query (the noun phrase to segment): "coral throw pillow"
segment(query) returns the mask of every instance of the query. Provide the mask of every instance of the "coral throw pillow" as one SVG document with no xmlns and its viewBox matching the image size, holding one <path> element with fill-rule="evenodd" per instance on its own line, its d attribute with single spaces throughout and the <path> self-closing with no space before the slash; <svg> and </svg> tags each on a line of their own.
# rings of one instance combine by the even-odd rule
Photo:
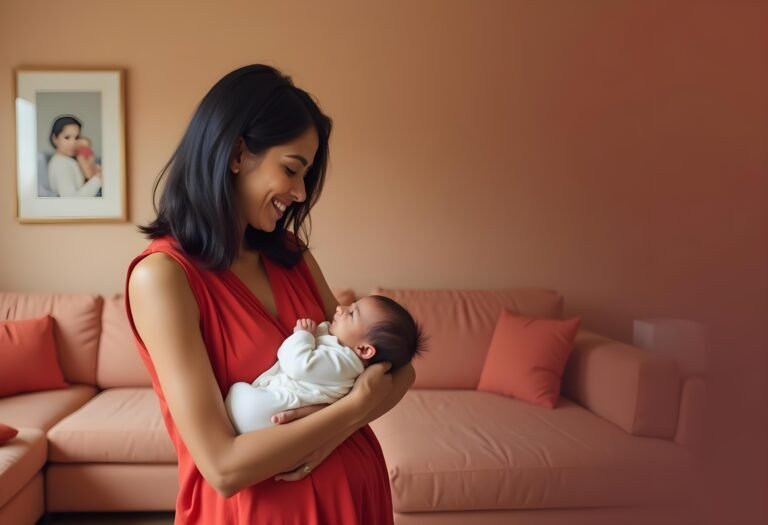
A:
<svg viewBox="0 0 768 525">
<path fill-rule="evenodd" d="M 0 321 L 0 398 L 21 393 L 67 387 L 57 357 L 56 345 L 53 331 L 54 321 L 51 316 L 47 315 L 39 318 L 24 320 Z"/>
<path fill-rule="evenodd" d="M 4 424 L 0 423 L 0 445 L 14 438 L 18 434 L 18 430 L 14 428 Z"/>
<path fill-rule="evenodd" d="M 505 395 L 548 408 L 554 408 L 560 393 L 561 381 L 565 365 L 572 350 L 575 337 L 581 322 L 580 317 L 564 320 L 540 319 L 516 315 L 504 309 L 498 319 L 477 389 Z"/>
</svg>

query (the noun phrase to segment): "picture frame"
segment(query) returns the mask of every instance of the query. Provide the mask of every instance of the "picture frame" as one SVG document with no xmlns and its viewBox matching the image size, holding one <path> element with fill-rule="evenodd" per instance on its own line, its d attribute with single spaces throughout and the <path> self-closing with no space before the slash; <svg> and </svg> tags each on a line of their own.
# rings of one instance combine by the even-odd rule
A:
<svg viewBox="0 0 768 525">
<path fill-rule="evenodd" d="M 127 196 L 125 140 L 125 70 L 118 68 L 80 68 L 76 69 L 31 67 L 14 69 L 16 184 L 16 218 L 19 223 L 127 222 Z"/>
</svg>

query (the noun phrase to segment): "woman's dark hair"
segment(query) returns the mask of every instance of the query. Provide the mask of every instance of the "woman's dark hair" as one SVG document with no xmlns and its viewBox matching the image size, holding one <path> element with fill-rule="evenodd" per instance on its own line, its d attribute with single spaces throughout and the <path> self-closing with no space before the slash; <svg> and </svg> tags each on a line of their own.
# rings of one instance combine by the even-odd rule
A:
<svg viewBox="0 0 768 525">
<path fill-rule="evenodd" d="M 371 295 L 370 298 L 374 300 L 383 314 L 384 319 L 373 325 L 369 330 L 366 339 L 376 350 L 375 356 L 369 360 L 371 364 L 383 361 L 390 362 L 392 371 L 410 362 L 417 355 L 422 355 L 425 350 L 426 337 L 423 333 L 421 328 L 408 311 L 397 302 L 388 297 L 379 295 Z"/>
<path fill-rule="evenodd" d="M 49 135 L 49 141 L 52 147 L 56 150 L 57 148 L 53 140 L 54 136 L 58 137 L 58 135 L 62 132 L 64 127 L 72 124 L 76 125 L 82 130 L 82 123 L 79 119 L 72 115 L 63 115 L 56 118 L 53 123 L 51 131 Z"/>
<path fill-rule="evenodd" d="M 235 259 L 242 240 L 239 236 L 240 212 L 237 207 L 230 160 L 238 140 L 242 138 L 248 150 L 254 154 L 260 154 L 268 149 L 292 141 L 314 126 L 320 142 L 314 160 L 304 179 L 306 199 L 289 207 L 272 232 L 259 231 L 247 224 L 245 234 L 245 245 L 250 249 L 257 249 L 273 260 L 285 266 L 296 265 L 308 245 L 308 235 L 302 228 L 323 189 L 329 154 L 329 139 L 332 123 L 309 94 L 294 85 L 291 78 L 271 66 L 256 64 L 240 68 L 226 75 L 213 86 L 199 104 L 175 152 L 161 171 L 153 189 L 153 202 L 162 178 L 167 175 L 167 181 L 161 196 L 156 220 L 138 229 L 152 239 L 167 235 L 172 236 L 185 253 L 195 258 L 208 270 L 223 270 L 229 268 Z"/>
</svg>

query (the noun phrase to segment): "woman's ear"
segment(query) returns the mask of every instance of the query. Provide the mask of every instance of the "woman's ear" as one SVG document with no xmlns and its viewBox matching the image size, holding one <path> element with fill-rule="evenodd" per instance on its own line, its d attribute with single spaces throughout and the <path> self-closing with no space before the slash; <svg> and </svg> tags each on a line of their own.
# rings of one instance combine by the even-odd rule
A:
<svg viewBox="0 0 768 525">
<path fill-rule="evenodd" d="M 241 166 L 242 162 L 243 148 L 245 147 L 244 142 L 242 138 L 238 138 L 238 140 L 234 147 L 232 155 L 230 159 L 230 163 L 229 168 L 233 173 L 239 173 Z"/>
<path fill-rule="evenodd" d="M 358 355 L 363 359 L 368 360 L 372 358 L 376 355 L 376 348 L 369 344 L 363 344 L 358 346 L 357 345 Z"/>
</svg>

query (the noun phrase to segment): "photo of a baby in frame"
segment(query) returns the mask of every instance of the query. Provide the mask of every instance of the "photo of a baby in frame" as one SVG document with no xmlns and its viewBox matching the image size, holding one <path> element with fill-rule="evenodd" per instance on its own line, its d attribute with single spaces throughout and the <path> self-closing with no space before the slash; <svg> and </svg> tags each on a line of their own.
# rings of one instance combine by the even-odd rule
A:
<svg viewBox="0 0 768 525">
<path fill-rule="evenodd" d="M 37 93 L 38 162 L 37 177 L 38 197 L 69 197 L 73 196 L 94 197 L 101 197 L 103 182 L 100 163 L 101 155 L 101 98 L 99 93 Z M 67 112 L 63 109 L 76 110 Z"/>
<path fill-rule="evenodd" d="M 23 223 L 55 222 L 112 221 L 121 222 L 127 220 L 125 171 L 123 70 L 91 70 L 75 71 L 26 69 L 16 71 L 16 99 L 17 219 Z"/>
</svg>

